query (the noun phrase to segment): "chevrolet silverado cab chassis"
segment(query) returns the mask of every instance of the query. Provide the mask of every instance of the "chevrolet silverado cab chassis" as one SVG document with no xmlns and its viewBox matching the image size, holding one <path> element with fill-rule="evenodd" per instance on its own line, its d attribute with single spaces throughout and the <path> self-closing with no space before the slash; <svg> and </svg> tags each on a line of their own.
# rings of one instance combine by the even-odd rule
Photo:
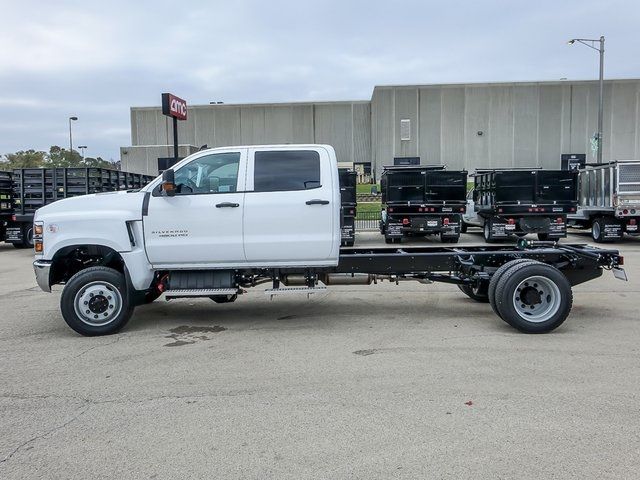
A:
<svg viewBox="0 0 640 480">
<path fill-rule="evenodd" d="M 151 302 L 163 294 L 166 298 L 207 297 L 218 303 L 233 302 L 249 288 L 265 284 L 267 295 L 318 293 L 330 286 L 348 284 L 369 285 L 386 280 L 400 285 L 408 279 L 423 283 L 442 282 L 456 284 L 462 292 L 476 301 L 489 303 L 496 314 L 518 330 L 531 333 L 549 332 L 564 322 L 572 307 L 572 286 L 601 276 L 604 270 L 612 270 L 617 278 L 626 279 L 618 251 L 585 246 L 521 240 L 514 246 L 341 248 L 341 205 L 337 161 L 333 147 L 326 145 L 274 145 L 215 148 L 194 153 L 141 189 L 81 196 L 58 201 L 37 210 L 34 223 L 35 269 L 37 283 L 47 293 L 54 284 L 64 284 L 60 301 L 62 317 L 73 330 L 84 335 L 114 334 L 126 324 L 137 305 Z"/>
</svg>

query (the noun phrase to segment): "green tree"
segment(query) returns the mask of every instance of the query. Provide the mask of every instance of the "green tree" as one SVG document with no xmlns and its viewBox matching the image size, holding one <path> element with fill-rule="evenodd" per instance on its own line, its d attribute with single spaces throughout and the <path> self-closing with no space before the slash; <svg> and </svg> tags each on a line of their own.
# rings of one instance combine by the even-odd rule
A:
<svg viewBox="0 0 640 480">
<path fill-rule="evenodd" d="M 72 152 L 58 146 L 52 146 L 49 151 L 48 158 L 45 166 L 50 167 L 82 167 L 84 166 L 81 155 L 77 151 L 73 150 Z"/>
<path fill-rule="evenodd" d="M 4 155 L 4 158 L 0 159 L 0 169 L 5 170 L 11 170 L 15 168 L 36 168 L 44 166 L 47 159 L 47 153 L 30 149 L 31 150 L 21 151 Z"/>
</svg>

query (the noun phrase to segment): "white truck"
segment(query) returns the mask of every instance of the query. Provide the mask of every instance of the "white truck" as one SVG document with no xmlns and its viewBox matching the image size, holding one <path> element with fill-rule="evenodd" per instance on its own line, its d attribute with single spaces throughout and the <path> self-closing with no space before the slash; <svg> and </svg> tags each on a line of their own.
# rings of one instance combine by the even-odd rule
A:
<svg viewBox="0 0 640 480">
<path fill-rule="evenodd" d="M 427 283 L 438 281 L 455 284 L 473 300 L 490 303 L 495 312 L 505 321 L 523 332 L 539 333 L 553 330 L 565 320 L 572 306 L 571 286 L 601 276 L 603 269 L 612 269 L 617 277 L 626 279 L 619 252 L 581 245 L 558 245 L 553 242 L 522 242 L 511 246 L 341 248 L 340 211 L 341 206 L 337 162 L 333 147 L 326 145 L 276 145 L 214 148 L 191 155 L 140 190 L 94 194 L 61 200 L 37 210 L 34 223 L 35 272 L 38 285 L 48 293 L 54 284 L 64 284 L 60 301 L 62 315 L 70 327 L 82 335 L 102 335 L 117 332 L 128 322 L 136 306 L 151 302 L 163 294 L 167 299 L 185 297 L 207 297 L 219 303 L 234 301 L 249 288 L 268 283 L 267 295 L 316 293 L 333 284 L 371 284 L 385 279 L 398 284 L 406 279 Z"/>
</svg>

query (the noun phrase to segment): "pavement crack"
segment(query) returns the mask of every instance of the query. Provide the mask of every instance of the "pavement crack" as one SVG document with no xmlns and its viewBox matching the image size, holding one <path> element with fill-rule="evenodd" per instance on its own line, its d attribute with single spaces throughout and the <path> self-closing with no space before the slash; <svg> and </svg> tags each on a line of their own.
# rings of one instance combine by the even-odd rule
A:
<svg viewBox="0 0 640 480">
<path fill-rule="evenodd" d="M 116 334 L 115 338 L 113 341 L 105 343 L 101 343 L 97 345 L 95 345 L 85 350 L 74 356 L 74 358 L 78 358 L 91 351 L 95 349 L 112 345 L 120 341 L 124 336 L 123 334 Z"/>
<path fill-rule="evenodd" d="M 0 464 L 4 463 L 11 459 L 15 455 L 23 448 L 39 439 L 41 439 L 53 434 L 65 428 L 69 425 L 77 420 L 91 407 L 87 405 L 71 419 L 46 431 L 43 433 L 34 436 L 19 445 L 10 453 L 4 459 L 0 460 Z"/>
</svg>

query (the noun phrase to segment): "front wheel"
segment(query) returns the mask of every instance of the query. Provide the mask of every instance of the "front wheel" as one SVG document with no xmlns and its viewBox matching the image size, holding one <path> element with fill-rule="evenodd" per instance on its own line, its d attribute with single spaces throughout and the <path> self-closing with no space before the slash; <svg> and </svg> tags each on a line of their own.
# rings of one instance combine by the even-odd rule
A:
<svg viewBox="0 0 640 480">
<path fill-rule="evenodd" d="M 124 327 L 132 315 L 134 308 L 127 291 L 125 279 L 123 274 L 113 269 L 99 266 L 101 267 L 90 267 L 75 274 L 66 285 L 62 293 L 60 302 L 62 315 L 67 324 L 79 334 L 87 336 L 96 336 L 112 334 Z"/>
</svg>

